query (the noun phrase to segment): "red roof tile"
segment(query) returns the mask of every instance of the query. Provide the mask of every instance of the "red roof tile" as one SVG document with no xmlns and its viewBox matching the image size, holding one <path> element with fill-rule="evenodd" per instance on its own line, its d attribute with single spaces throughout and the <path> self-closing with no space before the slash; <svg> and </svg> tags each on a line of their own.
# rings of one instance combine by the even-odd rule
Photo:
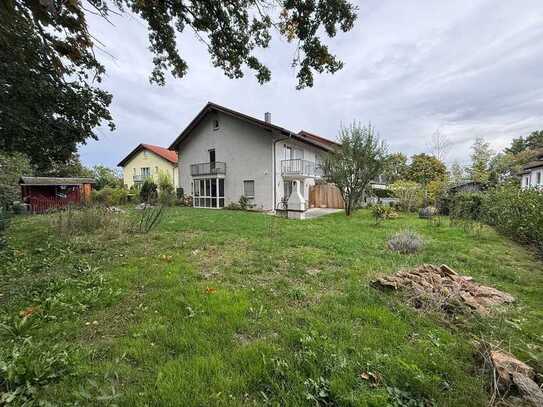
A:
<svg viewBox="0 0 543 407">
<path fill-rule="evenodd" d="M 173 151 L 166 148 L 154 145 L 148 144 L 139 144 L 136 148 L 129 153 L 118 165 L 122 167 L 125 166 L 128 161 L 136 154 L 144 149 L 152 152 L 162 158 L 172 163 L 173 164 L 177 164 L 178 160 L 178 155 L 176 151 Z"/>
</svg>

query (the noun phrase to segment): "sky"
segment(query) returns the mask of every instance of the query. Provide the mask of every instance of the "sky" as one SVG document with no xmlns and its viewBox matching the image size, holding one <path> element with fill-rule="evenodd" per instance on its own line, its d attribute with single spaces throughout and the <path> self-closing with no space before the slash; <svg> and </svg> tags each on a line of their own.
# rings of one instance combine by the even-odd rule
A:
<svg viewBox="0 0 543 407">
<path fill-rule="evenodd" d="M 271 112 L 273 123 L 294 131 L 303 129 L 336 140 L 340 126 L 354 122 L 371 123 L 389 146 L 389 151 L 408 155 L 433 152 L 431 140 L 438 133 L 449 142 L 443 158 L 449 164 L 456 161 L 464 165 L 469 164 L 470 147 L 476 137 L 483 137 L 495 151 L 500 151 L 515 138 L 543 128 L 543 2 L 539 0 L 457 0 L 450 2 L 415 0 L 366 0 L 352 2 L 358 5 L 358 18 L 353 29 L 325 42 L 346 66 L 335 74 L 316 74 L 313 88 L 296 90 L 296 71 L 290 66 L 295 49 L 276 33 L 270 47 L 259 54 L 272 71 L 272 80 L 261 86 L 248 69 L 243 79 L 228 79 L 219 68 L 213 67 L 206 49 L 189 30 L 178 38 L 179 49 L 189 65 L 188 75 L 181 79 L 169 77 L 164 87 L 148 83 L 152 67 L 152 55 L 148 49 L 146 23 L 129 13 L 111 17 L 111 23 L 89 14 L 90 31 L 100 42 L 95 52 L 107 70 L 101 86 L 113 94 L 111 109 L 117 129 L 112 132 L 105 126 L 98 129 L 99 141 L 91 141 L 80 148 L 81 160 L 87 165 L 102 164 L 113 167 L 140 142 L 168 146 L 208 101 L 263 119 L 265 111 Z"/>
</svg>

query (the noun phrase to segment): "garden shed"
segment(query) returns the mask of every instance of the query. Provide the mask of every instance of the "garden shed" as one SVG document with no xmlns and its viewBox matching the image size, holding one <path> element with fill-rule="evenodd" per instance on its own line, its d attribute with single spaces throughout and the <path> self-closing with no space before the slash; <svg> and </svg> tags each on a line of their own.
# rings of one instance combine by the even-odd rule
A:
<svg viewBox="0 0 543 407">
<path fill-rule="evenodd" d="M 91 178 L 74 178 L 52 177 L 21 177 L 19 183 L 21 187 L 21 196 L 23 203 L 28 204 L 29 208 L 32 213 L 42 213 L 52 209 L 62 208 L 70 204 L 78 205 L 89 200 L 95 180 Z"/>
</svg>

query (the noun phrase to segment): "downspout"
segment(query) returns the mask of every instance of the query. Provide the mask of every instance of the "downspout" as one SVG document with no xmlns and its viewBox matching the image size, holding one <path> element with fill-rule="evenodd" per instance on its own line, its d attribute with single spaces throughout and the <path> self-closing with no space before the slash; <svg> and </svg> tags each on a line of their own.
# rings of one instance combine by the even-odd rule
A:
<svg viewBox="0 0 543 407">
<path fill-rule="evenodd" d="M 273 210 L 276 211 L 276 203 L 277 205 L 276 198 L 276 148 L 276 144 L 279 142 L 287 140 L 291 138 L 292 134 L 293 133 L 288 133 L 288 136 L 283 138 L 278 139 L 273 142 Z"/>
</svg>

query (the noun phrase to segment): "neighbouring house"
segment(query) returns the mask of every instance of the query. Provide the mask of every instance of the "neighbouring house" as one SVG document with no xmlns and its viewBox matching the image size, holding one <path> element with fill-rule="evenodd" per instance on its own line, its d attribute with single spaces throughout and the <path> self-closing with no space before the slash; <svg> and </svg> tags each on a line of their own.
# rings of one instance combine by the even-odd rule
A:
<svg viewBox="0 0 543 407">
<path fill-rule="evenodd" d="M 21 177 L 19 183 L 21 187 L 21 194 L 22 202 L 29 206 L 29 210 L 33 213 L 43 213 L 51 209 L 57 209 L 65 207 L 70 204 L 80 204 L 89 201 L 95 180 L 91 178 L 71 178 L 49 177 Z"/>
<path fill-rule="evenodd" d="M 252 207 L 262 210 L 276 210 L 285 209 L 283 203 L 288 200 L 288 211 L 293 213 L 293 217 L 303 217 L 303 212 L 309 208 L 309 190 L 322 176 L 320 165 L 325 154 L 339 145 L 335 142 L 305 131 L 294 132 L 271 123 L 271 113 L 265 113 L 264 121 L 212 103 L 208 103 L 185 128 L 169 148 L 177 152 L 179 159 L 178 166 L 180 185 L 185 194 L 193 195 L 193 206 L 205 208 L 221 208 L 231 203 L 239 201 L 241 196 L 245 196 Z"/>
<path fill-rule="evenodd" d="M 534 160 L 524 165 L 521 174 L 521 185 L 523 189 L 534 187 L 543 188 L 543 149 L 538 149 L 540 150 L 536 150 Z"/>
<path fill-rule="evenodd" d="M 148 178 L 153 179 L 156 183 L 158 180 L 158 176 L 161 172 L 169 175 L 175 188 L 179 188 L 178 156 L 176 152 L 163 147 L 149 144 L 140 144 L 135 148 L 117 165 L 123 169 L 123 181 L 126 187 L 139 186 Z"/>
</svg>

